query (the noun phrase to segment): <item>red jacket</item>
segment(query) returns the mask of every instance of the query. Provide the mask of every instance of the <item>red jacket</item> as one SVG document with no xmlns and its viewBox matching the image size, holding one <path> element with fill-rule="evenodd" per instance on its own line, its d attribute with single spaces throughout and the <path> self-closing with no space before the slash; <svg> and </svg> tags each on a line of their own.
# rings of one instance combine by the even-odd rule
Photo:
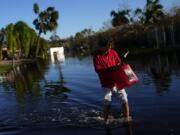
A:
<svg viewBox="0 0 180 135">
<path fill-rule="evenodd" d="M 117 66 L 117 64 L 121 64 L 121 61 L 117 53 L 114 49 L 109 49 L 107 53 L 105 54 L 103 54 L 99 51 L 98 51 L 93 55 L 93 59 L 95 71 L 96 71 L 99 77 L 102 87 L 107 88 L 111 88 L 116 85 L 115 84 L 115 83 L 113 78 L 116 77 L 114 73 L 113 72 L 112 68 L 115 66 Z"/>
</svg>

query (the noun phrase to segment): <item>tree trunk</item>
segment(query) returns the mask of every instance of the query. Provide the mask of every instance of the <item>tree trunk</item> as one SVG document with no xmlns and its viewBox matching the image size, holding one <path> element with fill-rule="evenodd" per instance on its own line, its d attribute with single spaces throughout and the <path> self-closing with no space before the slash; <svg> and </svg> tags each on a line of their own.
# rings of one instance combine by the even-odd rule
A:
<svg viewBox="0 0 180 135">
<path fill-rule="evenodd" d="M 155 36 L 156 44 L 156 48 L 159 48 L 159 43 L 158 34 L 158 30 L 156 26 L 154 30 L 155 30 Z"/>
<path fill-rule="evenodd" d="M 163 24 L 162 28 L 163 36 L 163 44 L 165 48 L 166 46 L 166 34 L 165 29 Z"/>
<path fill-rule="evenodd" d="M 0 62 L 2 59 L 2 43 L 0 46 Z"/>
<path fill-rule="evenodd" d="M 39 42 L 41 33 L 40 31 L 37 38 L 36 46 L 37 44 L 36 50 L 36 54 L 35 52 L 36 59 L 38 57 L 40 46 Z"/>
<path fill-rule="evenodd" d="M 174 28 L 173 24 L 174 23 L 170 24 L 170 28 L 171 38 L 172 46 L 174 47 L 175 46 L 174 33 Z"/>
</svg>

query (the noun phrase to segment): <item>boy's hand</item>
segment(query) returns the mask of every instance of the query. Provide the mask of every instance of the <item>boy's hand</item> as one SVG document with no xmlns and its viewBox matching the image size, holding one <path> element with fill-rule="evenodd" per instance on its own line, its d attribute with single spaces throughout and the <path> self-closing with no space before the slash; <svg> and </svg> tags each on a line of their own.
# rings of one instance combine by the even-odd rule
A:
<svg viewBox="0 0 180 135">
<path fill-rule="evenodd" d="M 118 63 L 117 65 L 106 69 L 105 71 L 107 72 L 111 71 L 109 72 L 114 71 L 115 71 L 119 69 L 121 67 L 122 63 Z"/>
<path fill-rule="evenodd" d="M 120 64 L 117 65 L 112 68 L 113 72 L 114 71 L 118 70 L 120 68 Z"/>
</svg>

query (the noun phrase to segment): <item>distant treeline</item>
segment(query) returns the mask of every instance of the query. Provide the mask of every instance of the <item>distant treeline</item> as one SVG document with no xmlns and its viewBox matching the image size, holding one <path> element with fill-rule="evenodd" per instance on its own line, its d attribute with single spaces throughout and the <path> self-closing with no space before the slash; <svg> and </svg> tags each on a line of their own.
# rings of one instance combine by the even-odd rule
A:
<svg viewBox="0 0 180 135">
<path fill-rule="evenodd" d="M 96 48 L 98 44 L 99 37 L 111 38 L 114 42 L 114 46 L 117 50 L 122 49 L 120 50 L 125 50 L 129 49 L 134 50 L 138 50 L 146 48 L 154 48 L 158 49 L 170 47 L 175 47 L 180 46 L 180 39 L 177 37 L 180 37 L 180 7 L 174 7 L 168 13 L 164 11 L 163 5 L 159 4 L 159 0 L 148 0 L 143 10 L 138 8 L 134 12 L 130 9 L 121 10 L 113 11 L 110 14 L 112 17 L 111 23 L 112 27 L 104 28 L 106 29 L 101 31 L 95 32 L 91 29 L 85 29 L 80 32 L 77 32 L 73 38 L 73 36 L 69 38 L 63 40 L 64 45 L 66 49 L 66 52 L 70 52 L 74 55 L 78 54 L 83 55 L 87 55 L 93 52 Z"/>
</svg>

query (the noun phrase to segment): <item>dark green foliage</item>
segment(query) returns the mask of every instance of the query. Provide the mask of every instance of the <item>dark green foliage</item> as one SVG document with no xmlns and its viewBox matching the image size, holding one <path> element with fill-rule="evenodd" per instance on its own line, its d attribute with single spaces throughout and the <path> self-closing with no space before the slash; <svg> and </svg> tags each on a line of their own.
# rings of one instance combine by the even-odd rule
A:
<svg viewBox="0 0 180 135">
<path fill-rule="evenodd" d="M 35 42 L 37 38 L 37 35 L 35 31 L 31 28 L 24 22 L 22 21 L 18 21 L 17 23 L 13 24 L 12 23 L 8 25 L 7 26 L 5 29 L 5 33 L 7 41 L 7 45 L 10 57 L 12 58 L 14 54 L 18 55 L 19 58 L 27 58 L 31 57 L 31 58 L 35 56 L 34 49 L 36 46 L 35 47 Z M 43 50 L 48 50 L 47 49 L 47 47 L 48 46 L 44 46 Z M 45 53 L 47 51 L 42 52 L 42 50 L 41 49 L 41 53 Z M 46 42 L 43 42 L 43 44 L 46 44 Z M 40 40 L 42 40 L 41 38 Z M 46 49 L 44 48 L 46 47 Z"/>
<path fill-rule="evenodd" d="M 111 16 L 113 17 L 112 22 L 112 24 L 114 27 L 122 25 L 127 24 L 130 22 L 129 18 L 129 14 L 130 10 L 128 9 L 126 10 L 118 10 L 117 12 L 113 10 L 112 12 L 111 10 Z"/>
<path fill-rule="evenodd" d="M 165 14 L 163 10 L 163 7 L 160 3 L 159 5 L 159 0 L 147 0 L 147 3 L 146 3 L 144 15 L 145 15 L 145 23 L 158 23 L 165 15 Z"/>
</svg>

